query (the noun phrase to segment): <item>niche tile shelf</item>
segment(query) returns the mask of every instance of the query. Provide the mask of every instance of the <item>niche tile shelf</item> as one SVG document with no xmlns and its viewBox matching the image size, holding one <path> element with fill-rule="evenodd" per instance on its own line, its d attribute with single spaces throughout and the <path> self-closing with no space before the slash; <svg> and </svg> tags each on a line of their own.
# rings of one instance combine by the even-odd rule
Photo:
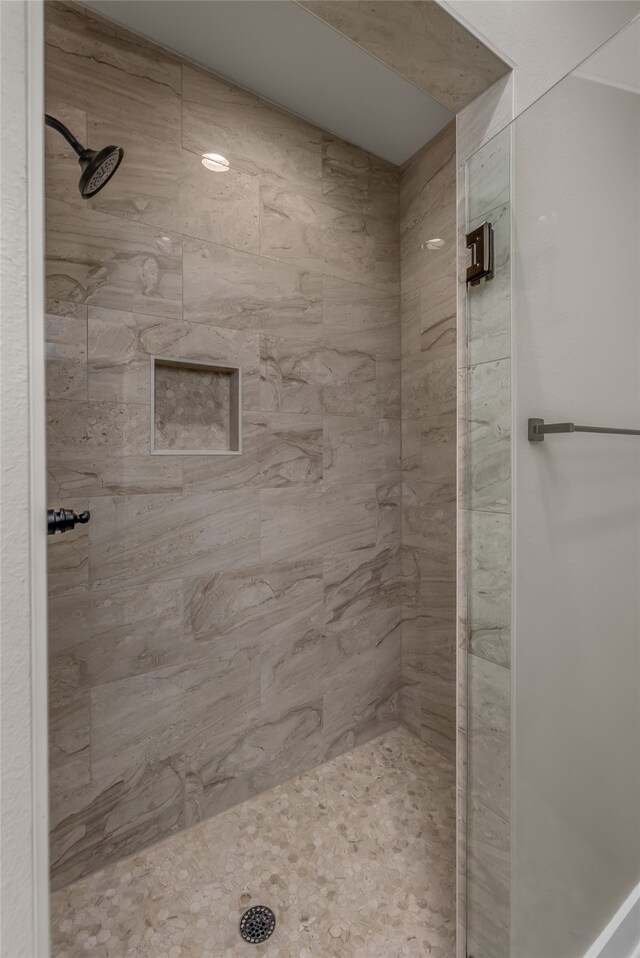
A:
<svg viewBox="0 0 640 958">
<path fill-rule="evenodd" d="M 151 360 L 152 389 L 151 418 L 151 450 L 152 454 L 177 455 L 237 455 L 241 453 L 242 441 L 241 425 L 242 393 L 242 368 L 221 362 L 202 362 L 176 358 L 153 356 Z"/>
</svg>

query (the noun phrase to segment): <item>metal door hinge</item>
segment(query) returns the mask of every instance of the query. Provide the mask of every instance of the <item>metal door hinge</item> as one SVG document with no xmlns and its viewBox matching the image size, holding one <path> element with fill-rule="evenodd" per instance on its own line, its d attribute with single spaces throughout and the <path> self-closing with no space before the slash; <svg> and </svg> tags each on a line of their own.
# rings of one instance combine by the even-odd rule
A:
<svg viewBox="0 0 640 958">
<path fill-rule="evenodd" d="M 466 247 L 472 250 L 472 265 L 467 268 L 466 283 L 472 285 L 478 285 L 482 279 L 489 280 L 494 277 L 494 232 L 491 223 L 486 222 L 466 235 Z"/>
</svg>

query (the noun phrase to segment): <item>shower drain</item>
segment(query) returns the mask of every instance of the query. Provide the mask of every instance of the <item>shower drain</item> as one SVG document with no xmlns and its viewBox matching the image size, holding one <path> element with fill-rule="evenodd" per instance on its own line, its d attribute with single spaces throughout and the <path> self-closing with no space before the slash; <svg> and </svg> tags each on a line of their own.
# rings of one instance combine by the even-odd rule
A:
<svg viewBox="0 0 640 958">
<path fill-rule="evenodd" d="M 275 928 L 276 922 L 275 915 L 271 909 L 262 905 L 258 905 L 250 908 L 242 915 L 239 928 L 241 937 L 247 942 L 257 944 L 264 942 L 271 936 Z"/>
</svg>

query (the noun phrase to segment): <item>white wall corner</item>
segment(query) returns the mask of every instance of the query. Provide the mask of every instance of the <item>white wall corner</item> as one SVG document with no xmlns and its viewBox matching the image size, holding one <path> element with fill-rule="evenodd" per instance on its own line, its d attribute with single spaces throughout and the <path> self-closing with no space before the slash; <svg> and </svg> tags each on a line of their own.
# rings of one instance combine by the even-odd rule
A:
<svg viewBox="0 0 640 958">
<path fill-rule="evenodd" d="M 0 797 L 2 812 L 0 828 L 1 885 L 0 890 L 0 955 L 4 958 L 45 958 L 49 954 L 48 929 L 47 775 L 46 720 L 46 567 L 43 334 L 43 191 L 42 187 L 43 45 L 41 0 L 18 0 L 0 3 L 0 120 L 3 132 L 0 144 L 0 341 L 0 485 L 1 507 L 0 571 L 2 599 L 0 609 Z"/>
</svg>

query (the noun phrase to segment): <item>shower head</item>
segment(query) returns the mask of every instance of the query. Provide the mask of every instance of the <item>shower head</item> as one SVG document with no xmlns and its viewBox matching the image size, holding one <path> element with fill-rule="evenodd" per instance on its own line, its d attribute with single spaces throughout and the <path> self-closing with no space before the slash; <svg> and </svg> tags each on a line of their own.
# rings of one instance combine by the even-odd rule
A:
<svg viewBox="0 0 640 958">
<path fill-rule="evenodd" d="M 102 189 L 111 178 L 119 167 L 124 155 L 124 150 L 116 146 L 108 146 L 97 152 L 86 148 L 79 156 L 79 161 L 83 171 L 79 183 L 79 189 L 83 198 L 90 198 Z"/>
<path fill-rule="evenodd" d="M 112 177 L 118 168 L 124 156 L 124 150 L 116 146 L 108 146 L 99 151 L 84 148 L 63 123 L 50 115 L 45 114 L 45 124 L 60 133 L 72 147 L 77 154 L 82 171 L 79 183 L 79 190 L 83 198 L 90 198 L 100 191 Z"/>
</svg>

